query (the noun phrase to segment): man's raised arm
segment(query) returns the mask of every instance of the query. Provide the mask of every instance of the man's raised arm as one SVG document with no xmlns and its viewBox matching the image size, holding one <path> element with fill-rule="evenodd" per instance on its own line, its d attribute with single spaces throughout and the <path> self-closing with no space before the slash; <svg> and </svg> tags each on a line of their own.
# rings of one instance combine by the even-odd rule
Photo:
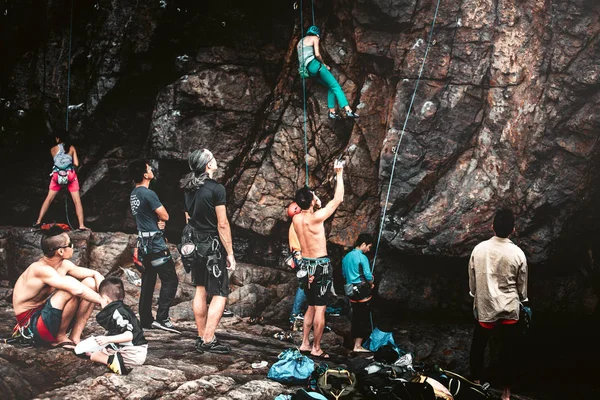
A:
<svg viewBox="0 0 600 400">
<path fill-rule="evenodd" d="M 334 160 L 334 170 L 336 173 L 336 186 L 334 194 L 334 198 L 323 208 L 315 212 L 314 215 L 315 219 L 320 221 L 324 221 L 332 215 L 338 207 L 343 201 L 344 193 L 343 170 L 344 166 L 344 162 L 340 160 Z"/>
</svg>

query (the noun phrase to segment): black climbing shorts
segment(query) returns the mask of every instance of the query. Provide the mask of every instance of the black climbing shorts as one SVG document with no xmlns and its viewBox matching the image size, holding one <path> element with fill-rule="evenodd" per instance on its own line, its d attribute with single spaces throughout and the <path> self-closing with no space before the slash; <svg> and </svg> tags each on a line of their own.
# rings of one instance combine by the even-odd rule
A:
<svg viewBox="0 0 600 400">
<path fill-rule="evenodd" d="M 228 272 L 226 258 L 227 255 L 218 235 L 203 235 L 201 234 L 194 237 L 194 242 L 197 248 L 204 248 L 209 245 L 213 248 L 212 244 L 215 240 L 215 250 L 202 251 L 203 256 L 197 258 L 192 265 L 191 270 L 191 280 L 193 285 L 205 287 L 207 294 L 226 297 L 230 294 Z M 208 255 L 205 258 L 204 254 Z"/>
<path fill-rule="evenodd" d="M 330 259 L 328 257 L 314 258 L 302 258 L 302 268 L 307 269 L 309 277 L 314 276 L 313 282 L 308 284 L 304 290 L 306 295 L 308 306 L 326 306 L 329 293 L 331 289 L 332 281 L 332 269 Z"/>
</svg>

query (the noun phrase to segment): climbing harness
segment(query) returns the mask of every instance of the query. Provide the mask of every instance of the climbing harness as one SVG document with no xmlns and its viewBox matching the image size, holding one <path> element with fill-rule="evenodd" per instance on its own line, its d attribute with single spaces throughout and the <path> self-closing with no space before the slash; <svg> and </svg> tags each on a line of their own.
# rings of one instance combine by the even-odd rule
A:
<svg viewBox="0 0 600 400">
<path fill-rule="evenodd" d="M 214 237 L 211 244 L 211 248 L 210 252 L 207 256 L 206 267 L 209 273 L 216 278 L 218 278 L 222 275 L 223 271 L 219 268 L 219 261 L 222 257 L 220 249 L 220 242 L 218 238 Z"/>
<path fill-rule="evenodd" d="M 381 238 L 388 205 L 397 157 L 400 146 L 402 142 L 413 105 L 422 75 L 429 50 L 432 44 L 433 33 L 438 13 L 440 2 L 440 0 L 437 0 L 435 11 L 430 30 L 427 44 L 420 68 L 418 76 L 404 122 L 398 143 L 395 147 L 393 163 L 389 181 L 388 188 L 383 210 L 377 242 L 373 262 L 373 267 L 372 271 L 374 271 L 376 264 L 377 256 Z"/>
</svg>

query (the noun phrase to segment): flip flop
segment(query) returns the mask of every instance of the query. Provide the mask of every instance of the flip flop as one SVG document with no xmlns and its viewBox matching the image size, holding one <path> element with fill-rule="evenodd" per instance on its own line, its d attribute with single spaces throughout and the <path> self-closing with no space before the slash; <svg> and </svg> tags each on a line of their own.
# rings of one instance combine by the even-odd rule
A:
<svg viewBox="0 0 600 400">
<path fill-rule="evenodd" d="M 70 340 L 69 340 L 54 344 L 50 346 L 53 348 L 60 348 L 69 350 L 74 351 L 76 346 L 75 343 Z"/>
<path fill-rule="evenodd" d="M 311 351 L 312 350 L 299 350 L 300 353 L 304 355 L 310 355 Z"/>
<path fill-rule="evenodd" d="M 316 355 L 310 354 L 310 356 L 316 359 L 321 360 L 329 360 L 330 358 L 329 354 L 328 354 L 323 351 L 320 355 Z"/>
</svg>

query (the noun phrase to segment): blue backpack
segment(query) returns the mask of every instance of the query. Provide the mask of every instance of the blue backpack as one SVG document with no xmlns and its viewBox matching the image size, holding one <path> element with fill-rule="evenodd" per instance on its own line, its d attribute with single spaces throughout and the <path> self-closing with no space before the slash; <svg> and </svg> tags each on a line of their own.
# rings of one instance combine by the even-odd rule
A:
<svg viewBox="0 0 600 400">
<path fill-rule="evenodd" d="M 366 348 L 374 352 L 375 352 L 384 345 L 389 344 L 398 349 L 398 347 L 395 342 L 392 332 L 384 332 L 378 329 L 380 328 L 375 328 L 372 332 L 369 338 L 362 346 Z M 402 355 L 399 350 L 399 356 Z"/>
<path fill-rule="evenodd" d="M 289 348 L 279 354 L 277 362 L 273 364 L 269 370 L 267 377 L 277 382 L 289 384 L 306 384 L 314 369 L 314 362 L 309 358 L 301 354 L 298 349 L 293 349 Z"/>
</svg>

